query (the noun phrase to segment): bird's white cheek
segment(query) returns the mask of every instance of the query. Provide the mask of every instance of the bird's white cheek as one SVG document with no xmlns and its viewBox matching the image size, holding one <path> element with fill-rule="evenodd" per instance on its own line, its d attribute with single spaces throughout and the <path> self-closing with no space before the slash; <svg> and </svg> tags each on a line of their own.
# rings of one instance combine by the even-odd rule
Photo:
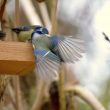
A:
<svg viewBox="0 0 110 110">
<path fill-rule="evenodd" d="M 36 33 L 33 35 L 33 40 L 35 40 L 40 37 L 40 35 Z"/>
</svg>

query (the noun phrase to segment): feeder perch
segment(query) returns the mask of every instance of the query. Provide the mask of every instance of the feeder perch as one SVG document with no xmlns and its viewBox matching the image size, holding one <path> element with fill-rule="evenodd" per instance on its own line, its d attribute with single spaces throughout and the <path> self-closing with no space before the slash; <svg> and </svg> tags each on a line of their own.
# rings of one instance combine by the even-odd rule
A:
<svg viewBox="0 0 110 110">
<path fill-rule="evenodd" d="M 30 43 L 16 42 L 12 42 L 0 41 L 0 74 L 16 75 L 22 75 L 26 73 L 28 73 L 28 72 L 33 70 L 35 66 L 35 57 L 34 57 L 32 45 Z"/>
</svg>

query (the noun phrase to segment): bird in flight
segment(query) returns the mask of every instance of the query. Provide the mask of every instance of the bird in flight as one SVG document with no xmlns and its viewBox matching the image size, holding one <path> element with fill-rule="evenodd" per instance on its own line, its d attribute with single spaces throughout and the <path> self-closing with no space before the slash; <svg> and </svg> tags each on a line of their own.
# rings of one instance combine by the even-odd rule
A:
<svg viewBox="0 0 110 110">
<path fill-rule="evenodd" d="M 37 72 L 40 77 L 40 78 L 48 80 L 49 79 L 53 80 L 56 76 L 58 76 L 59 67 L 61 64 L 61 62 L 66 63 L 73 63 L 77 61 L 82 57 L 82 53 L 84 53 L 85 52 L 84 43 L 85 42 L 80 39 L 76 39 L 71 36 L 63 36 L 53 35 L 49 35 L 47 28 L 40 26 L 37 25 L 33 26 L 24 26 L 18 27 L 11 29 L 14 31 L 19 35 L 17 36 L 24 34 L 24 32 L 30 34 L 25 34 L 30 36 L 31 40 L 34 50 L 34 54 L 36 58 L 36 62 Z"/>
</svg>

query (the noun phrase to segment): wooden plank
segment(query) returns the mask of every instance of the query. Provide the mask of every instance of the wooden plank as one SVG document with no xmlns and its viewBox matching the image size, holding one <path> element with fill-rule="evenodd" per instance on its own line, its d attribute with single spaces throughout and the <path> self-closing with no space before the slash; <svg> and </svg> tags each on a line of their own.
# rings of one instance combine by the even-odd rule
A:
<svg viewBox="0 0 110 110">
<path fill-rule="evenodd" d="M 21 75 L 25 73 L 29 73 L 28 72 L 33 70 L 35 66 L 35 57 L 34 57 L 32 45 L 30 43 L 16 42 L 12 42 L 0 41 L 0 74 L 4 74 L 17 75 Z"/>
</svg>

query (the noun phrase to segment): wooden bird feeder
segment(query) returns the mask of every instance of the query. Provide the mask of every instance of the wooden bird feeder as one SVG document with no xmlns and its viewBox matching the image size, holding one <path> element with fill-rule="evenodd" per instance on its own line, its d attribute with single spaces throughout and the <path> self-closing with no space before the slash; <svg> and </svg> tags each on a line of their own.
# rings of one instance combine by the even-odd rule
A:
<svg viewBox="0 0 110 110">
<path fill-rule="evenodd" d="M 23 75 L 24 73 L 28 73 L 28 72 L 33 70 L 35 66 L 35 57 L 34 57 L 32 45 L 30 43 L 16 42 L 0 41 L 0 74 L 16 75 Z M 15 0 L 15 22 L 16 26 L 19 26 L 19 21 L 20 23 L 19 16 L 19 0 Z M 3 4 L 0 10 L 0 22 L 2 22 L 2 19 L 6 4 L 7 0 L 5 0 L 3 3 Z"/>
<path fill-rule="evenodd" d="M 30 43 L 16 42 L 12 42 L 0 41 L 0 74 L 18 75 L 21 75 L 28 72 L 33 70 L 35 66 L 35 57 L 34 57 L 32 45 Z"/>
</svg>

